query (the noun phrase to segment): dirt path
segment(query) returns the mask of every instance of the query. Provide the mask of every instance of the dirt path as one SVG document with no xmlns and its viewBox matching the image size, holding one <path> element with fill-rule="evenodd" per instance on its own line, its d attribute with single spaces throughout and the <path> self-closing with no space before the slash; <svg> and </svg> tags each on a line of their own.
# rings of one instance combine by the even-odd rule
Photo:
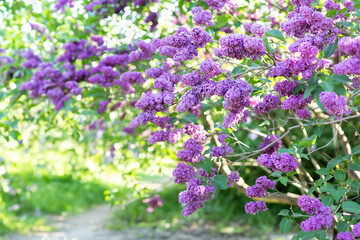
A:
<svg viewBox="0 0 360 240">
<path fill-rule="evenodd" d="M 152 240 L 154 239 L 163 240 L 167 239 L 172 240 L 236 240 L 254 240 L 256 239 L 243 237 L 238 235 L 234 236 L 225 235 L 221 236 L 214 236 L 208 233 L 203 229 L 193 229 L 188 231 L 184 231 L 170 232 L 172 231 L 163 232 L 142 228 L 135 229 L 118 232 L 112 231 L 107 229 L 107 225 L 112 214 L 112 211 L 108 205 L 100 205 L 86 212 L 74 216 L 64 217 L 52 217 L 49 219 L 49 223 L 54 226 L 56 230 L 52 232 L 38 232 L 28 235 L 14 234 L 5 236 L 4 240 Z M 272 235 L 260 239 L 283 240 L 291 239 L 291 235 L 285 236 L 280 236 Z"/>
</svg>

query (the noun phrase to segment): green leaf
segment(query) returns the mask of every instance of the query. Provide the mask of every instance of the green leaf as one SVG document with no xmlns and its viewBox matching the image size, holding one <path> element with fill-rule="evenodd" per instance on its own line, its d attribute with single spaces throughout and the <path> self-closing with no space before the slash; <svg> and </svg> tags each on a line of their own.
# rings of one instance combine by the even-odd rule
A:
<svg viewBox="0 0 360 240">
<path fill-rule="evenodd" d="M 351 152 L 353 156 L 354 155 L 360 154 L 360 145 L 357 145 L 357 146 L 353 148 Z"/>
<path fill-rule="evenodd" d="M 308 191 L 307 195 L 309 196 L 310 195 L 318 188 L 316 186 L 312 186 Z"/>
<path fill-rule="evenodd" d="M 335 43 L 331 45 L 326 47 L 324 50 L 324 56 L 325 58 L 329 58 L 332 54 L 333 55 L 336 49 L 338 43 L 338 39 L 336 39 Z"/>
<path fill-rule="evenodd" d="M 319 84 L 323 90 L 333 92 L 334 87 L 333 86 L 333 78 L 332 80 L 329 76 L 328 78 L 322 79 L 321 80 L 320 82 L 319 80 Z"/>
<path fill-rule="evenodd" d="M 360 214 L 360 205 L 357 203 L 353 201 L 346 201 L 341 204 L 343 205 L 341 205 L 344 210 L 351 213 Z"/>
<path fill-rule="evenodd" d="M 347 189 L 341 186 L 339 186 L 336 190 L 334 189 L 330 190 L 330 193 L 333 197 L 336 202 L 339 202 L 340 200 L 346 192 L 347 190 Z"/>
<path fill-rule="evenodd" d="M 334 158 L 327 163 L 327 165 L 326 169 L 331 170 L 329 169 L 333 169 L 336 165 L 340 164 L 343 160 L 343 157 L 336 157 Z"/>
<path fill-rule="evenodd" d="M 224 15 L 220 15 L 217 19 L 217 21 L 214 27 L 216 28 L 220 28 L 224 26 L 228 23 L 228 18 L 227 16 L 223 14 Z"/>
<path fill-rule="evenodd" d="M 231 74 L 234 75 L 236 75 L 244 71 L 242 67 L 234 67 Z"/>
<path fill-rule="evenodd" d="M 279 181 L 285 186 L 287 186 L 288 178 L 286 177 L 282 177 L 278 179 L 280 180 Z"/>
<path fill-rule="evenodd" d="M 301 140 L 298 144 L 299 147 L 311 147 L 312 145 L 312 140 L 308 139 L 305 139 Z"/>
<path fill-rule="evenodd" d="M 280 230 L 282 234 L 288 232 L 290 229 L 292 225 L 292 221 L 287 218 L 283 218 L 280 223 L 279 228 L 280 226 Z"/>
<path fill-rule="evenodd" d="M 195 124 L 197 121 L 197 116 L 193 114 L 187 114 L 184 118 L 185 121 L 191 122 Z"/>
<path fill-rule="evenodd" d="M 319 137 L 323 134 L 324 130 L 324 125 L 319 125 L 321 126 L 316 126 L 313 130 L 315 134 Z"/>
<path fill-rule="evenodd" d="M 291 212 L 287 209 L 282 209 L 278 214 L 278 215 L 283 216 L 289 216 L 289 212 Z"/>
<path fill-rule="evenodd" d="M 348 222 L 344 221 L 339 221 L 337 225 L 337 228 L 338 232 L 343 232 L 347 231 L 348 227 L 349 229 L 350 224 Z"/>
<path fill-rule="evenodd" d="M 350 165 L 350 169 L 355 171 L 359 171 L 360 173 L 360 162 L 356 162 L 351 164 Z"/>
<path fill-rule="evenodd" d="M 265 33 L 266 36 L 269 36 L 274 37 L 284 42 L 285 44 L 286 42 L 286 40 L 282 33 L 278 30 L 274 29 L 272 29 L 266 32 Z"/>
<path fill-rule="evenodd" d="M 221 189 L 223 189 L 223 190 L 228 188 L 227 184 L 227 180 L 225 176 L 221 175 L 216 175 L 212 181 L 212 184 L 217 187 Z"/>
<path fill-rule="evenodd" d="M 340 75 L 334 74 L 333 77 L 334 80 L 344 84 L 350 82 L 351 82 L 351 81 L 347 75 Z"/>
<path fill-rule="evenodd" d="M 263 41 L 265 45 L 267 53 L 268 52 L 273 52 L 273 50 L 270 46 L 269 42 L 265 35 L 264 34 L 261 38 Z"/>
<path fill-rule="evenodd" d="M 340 170 L 335 170 L 334 177 L 335 179 L 340 181 L 345 179 L 346 175 L 347 174 Z"/>
<path fill-rule="evenodd" d="M 282 172 L 280 171 L 275 171 L 277 172 L 273 172 L 270 176 L 276 177 L 280 177 L 282 174 Z"/>
<path fill-rule="evenodd" d="M 310 96 L 313 91 L 314 91 L 316 87 L 315 83 L 314 85 L 312 85 L 306 88 L 303 96 L 303 99 L 305 99 Z"/>
<path fill-rule="evenodd" d="M 334 203 L 334 199 L 330 196 L 325 196 L 321 198 L 321 202 L 326 206 L 330 206 Z"/>
<path fill-rule="evenodd" d="M 212 161 L 208 158 L 205 159 L 205 160 L 200 163 L 201 168 L 205 170 L 208 174 L 210 174 L 212 169 Z"/>
</svg>

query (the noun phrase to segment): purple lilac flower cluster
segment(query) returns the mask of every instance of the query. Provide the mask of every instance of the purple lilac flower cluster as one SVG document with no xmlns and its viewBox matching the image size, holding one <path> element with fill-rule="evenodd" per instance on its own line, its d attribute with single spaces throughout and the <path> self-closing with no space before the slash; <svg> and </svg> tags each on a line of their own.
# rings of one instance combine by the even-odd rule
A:
<svg viewBox="0 0 360 240">
<path fill-rule="evenodd" d="M 202 25 L 211 27 L 214 26 L 213 17 L 213 16 L 210 10 L 205 10 L 201 7 L 193 7 L 191 11 L 191 12 L 193 15 L 193 19 L 192 19 L 196 25 Z"/>
<path fill-rule="evenodd" d="M 67 6 L 68 4 L 70 8 L 74 6 L 74 4 L 73 0 L 57 0 L 57 2 L 55 6 L 54 7 L 54 11 L 59 11 L 60 9 L 63 14 L 65 11 L 66 4 Z"/>
<path fill-rule="evenodd" d="M 294 90 L 298 84 L 298 82 L 297 81 L 293 81 L 291 82 L 288 80 L 283 80 L 285 81 L 277 82 L 274 86 L 274 90 L 280 94 L 282 96 L 287 96 L 287 97 L 291 96 Z"/>
<path fill-rule="evenodd" d="M 287 110 L 296 110 L 297 115 L 302 119 L 311 118 L 311 114 L 306 108 L 307 105 L 311 103 L 312 99 L 312 95 L 304 99 L 303 95 L 304 94 L 300 92 L 295 95 L 292 95 L 287 98 L 288 99 L 283 100 L 283 101 L 281 105 L 282 109 Z"/>
<path fill-rule="evenodd" d="M 246 195 L 251 198 L 258 197 L 260 198 L 268 194 L 267 189 L 269 189 L 274 190 L 276 182 L 268 179 L 266 176 L 262 176 L 258 178 L 257 179 L 255 185 L 247 187 L 246 191 Z"/>
<path fill-rule="evenodd" d="M 227 182 L 227 186 L 230 188 L 231 187 L 233 182 L 235 182 L 239 181 L 240 177 L 239 178 L 238 172 L 234 171 L 232 171 L 228 176 Z"/>
<path fill-rule="evenodd" d="M 70 99 L 69 94 L 73 95 L 77 95 L 81 94 L 81 90 L 78 85 L 78 81 L 83 80 L 84 74 L 79 71 L 75 71 L 73 65 L 65 63 L 63 66 L 66 70 L 64 74 L 60 71 L 55 69 L 52 63 L 41 63 L 38 69 L 34 73 L 30 80 L 22 85 L 20 89 L 23 90 L 27 90 L 31 91 L 29 95 L 31 98 L 35 98 L 45 94 L 50 98 L 55 106 L 55 112 L 63 107 L 65 102 Z"/>
<path fill-rule="evenodd" d="M 261 37 L 268 29 L 261 25 L 262 24 L 255 23 L 251 23 L 249 22 L 244 24 L 244 27 L 247 33 L 252 34 L 258 37 Z"/>
<path fill-rule="evenodd" d="M 143 200 L 145 201 L 143 202 L 149 205 L 148 209 L 147 207 L 147 212 L 150 213 L 154 211 L 157 207 L 159 207 L 163 206 L 163 201 L 159 195 L 155 195 L 154 197 Z"/>
<path fill-rule="evenodd" d="M 348 108 L 347 103 L 347 99 L 343 96 L 339 96 L 334 92 L 325 91 L 321 93 L 320 93 L 319 97 L 320 101 L 324 106 L 328 114 L 330 114 L 335 115 L 337 119 L 341 119 L 343 115 L 348 115 L 352 112 Z"/>
<path fill-rule="evenodd" d="M 233 6 L 233 4 L 231 0 L 204 0 L 212 10 L 218 10 L 218 11 L 222 10 L 225 6 L 227 3 L 230 7 Z"/>
<path fill-rule="evenodd" d="M 200 65 L 200 71 L 210 78 L 216 77 L 222 73 L 222 71 L 218 63 L 213 62 L 209 60 L 204 60 Z"/>
<path fill-rule="evenodd" d="M 281 101 L 280 96 L 276 96 L 269 94 L 263 98 L 261 102 L 257 103 L 254 107 L 254 111 L 258 114 L 261 115 L 267 113 L 268 113 L 272 110 L 277 109 L 280 107 L 280 103 Z"/>
<path fill-rule="evenodd" d="M 224 134 L 222 134 L 218 136 L 218 139 L 221 144 L 221 146 L 217 147 L 216 146 L 211 149 L 211 153 L 210 153 L 212 157 L 226 157 L 227 154 L 230 154 L 234 152 L 233 148 L 230 147 L 225 141 L 225 139 L 228 137 Z"/>
<path fill-rule="evenodd" d="M 206 32 L 203 28 L 198 27 L 194 28 L 190 31 L 183 27 L 181 27 L 172 35 L 170 35 L 156 42 L 155 46 L 159 48 L 159 54 L 167 56 L 177 62 L 181 62 L 192 59 L 198 55 L 198 51 L 197 48 L 201 47 L 205 47 L 207 43 L 212 41 L 212 38 L 210 34 Z"/>
<path fill-rule="evenodd" d="M 36 30 L 39 34 L 41 37 L 44 33 L 45 34 L 46 29 L 45 26 L 40 26 L 39 24 L 35 23 L 29 22 L 29 24 L 32 30 Z"/>
<path fill-rule="evenodd" d="M 354 38 L 346 37 L 342 38 L 339 42 L 339 46 L 343 51 L 351 56 L 350 58 L 343 61 L 335 65 L 334 66 L 334 73 L 337 74 L 353 74 L 360 75 L 360 38 L 359 36 Z"/>
<path fill-rule="evenodd" d="M 190 215 L 200 208 L 204 208 L 204 202 L 208 201 L 211 198 L 213 198 L 215 191 L 215 187 L 211 185 L 206 185 L 208 186 L 201 185 L 201 181 L 200 179 L 192 178 L 187 184 L 187 190 L 180 192 L 179 197 L 179 203 L 182 204 L 186 205 L 184 209 L 182 210 L 182 214 L 185 218 L 186 217 Z"/>
<path fill-rule="evenodd" d="M 185 162 L 194 163 L 196 163 L 200 161 L 203 161 L 204 157 L 201 155 L 204 149 L 202 141 L 198 141 L 197 139 L 193 138 L 192 138 L 183 143 L 185 144 L 183 146 L 184 149 L 183 150 L 179 150 L 176 155 L 181 160 Z"/>
<path fill-rule="evenodd" d="M 306 220 L 301 223 L 301 228 L 304 232 L 313 231 L 318 231 L 322 229 L 323 228 L 327 228 L 331 227 L 333 221 L 333 217 L 332 212 L 329 206 L 325 207 L 320 201 L 319 199 L 313 199 L 308 196 L 300 196 L 298 200 L 298 204 L 302 211 L 306 212 L 307 214 L 312 215 L 310 218 Z"/>
<path fill-rule="evenodd" d="M 199 177 L 204 178 L 214 178 L 216 174 L 217 170 L 215 168 L 211 168 L 211 171 L 209 175 L 204 169 L 200 168 L 201 169 L 198 169 L 197 173 Z"/>
<path fill-rule="evenodd" d="M 129 55 L 129 59 L 131 63 L 132 62 L 142 60 L 150 60 L 152 59 L 152 55 L 155 53 L 156 49 L 156 48 L 153 44 L 144 42 L 143 40 L 139 39 L 136 42 L 136 44 L 139 49 L 139 50 L 131 52 Z"/>
<path fill-rule="evenodd" d="M 121 86 L 124 90 L 125 93 L 132 93 L 135 91 L 131 86 L 135 83 L 141 84 L 145 81 L 141 73 L 133 72 L 125 73 L 121 75 L 119 80 L 120 72 L 113 69 L 118 66 L 121 71 L 124 70 L 129 59 L 128 54 L 116 54 L 112 55 L 106 57 L 99 62 L 97 66 L 90 69 L 90 73 L 92 76 L 88 78 L 88 82 L 95 84 L 95 83 L 105 87 L 116 86 Z M 131 82 L 126 81 L 131 78 Z M 139 79 L 133 79 L 137 77 Z"/>
<path fill-rule="evenodd" d="M 270 144 L 278 139 L 280 137 L 277 135 L 269 135 L 265 137 L 264 136 L 263 142 L 260 144 L 259 149 L 259 150 L 264 148 Z M 275 153 L 280 149 L 282 145 L 282 141 L 280 140 L 279 140 L 271 146 L 262 151 L 263 154 L 271 154 Z"/>
<path fill-rule="evenodd" d="M 26 60 L 22 63 L 22 67 L 26 68 L 31 69 L 37 68 L 41 63 L 42 61 L 40 57 L 34 54 L 35 53 L 31 50 L 24 52 L 21 55 L 22 58 L 26 58 Z"/>
<path fill-rule="evenodd" d="M 173 171 L 172 174 L 174 178 L 174 182 L 177 183 L 183 184 L 187 182 L 191 179 L 195 178 L 196 174 L 195 175 L 195 170 L 193 166 L 185 164 L 186 163 L 179 162 L 177 166 Z"/>
<path fill-rule="evenodd" d="M 262 38 L 238 34 L 230 34 L 220 38 L 220 48 L 214 50 L 215 55 L 219 57 L 223 57 L 224 56 L 241 60 L 242 58 L 246 57 L 250 57 L 254 60 L 261 56 L 263 56 L 266 52 L 266 48 Z"/>
<path fill-rule="evenodd" d="M 73 62 L 77 59 L 87 59 L 93 56 L 97 56 L 98 55 L 104 51 L 107 50 L 106 46 L 101 46 L 103 47 L 99 48 L 96 46 L 90 45 L 86 45 L 86 41 L 83 39 L 79 41 L 77 41 L 69 42 L 63 45 L 65 52 L 55 60 L 58 62 Z"/>
<path fill-rule="evenodd" d="M 257 160 L 260 165 L 270 168 L 274 171 L 278 171 L 279 170 L 283 172 L 292 172 L 298 167 L 298 163 L 295 158 L 291 155 L 287 153 L 282 153 L 280 154 L 274 153 L 270 154 L 261 154 L 258 158 Z"/>
<path fill-rule="evenodd" d="M 150 27 L 150 32 L 153 32 L 156 28 L 158 24 L 158 13 L 154 12 L 150 12 L 148 16 L 145 19 L 145 23 L 149 23 L 150 22 L 152 23 Z"/>
<path fill-rule="evenodd" d="M 245 204 L 245 212 L 248 214 L 252 214 L 256 215 L 261 211 L 267 211 L 268 209 L 265 202 L 261 201 L 251 201 Z"/>
</svg>

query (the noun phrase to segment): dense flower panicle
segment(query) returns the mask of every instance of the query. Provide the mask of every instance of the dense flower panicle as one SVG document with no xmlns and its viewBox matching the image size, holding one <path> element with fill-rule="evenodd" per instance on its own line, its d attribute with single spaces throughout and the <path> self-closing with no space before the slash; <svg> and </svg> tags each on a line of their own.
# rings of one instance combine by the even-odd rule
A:
<svg viewBox="0 0 360 240">
<path fill-rule="evenodd" d="M 135 84 L 139 84 L 139 85 L 145 82 L 146 80 L 141 72 L 126 72 L 120 75 L 120 81 L 127 82 L 131 84 L 131 85 Z"/>
<path fill-rule="evenodd" d="M 145 70 L 145 76 L 148 78 L 153 78 L 155 79 L 159 77 L 165 73 L 166 72 L 162 67 L 158 67 L 156 68 L 150 68 Z"/>
<path fill-rule="evenodd" d="M 222 135 L 218 135 L 218 137 L 217 137 L 219 142 L 221 143 L 225 143 L 226 138 L 227 138 L 229 137 L 225 134 L 220 134 Z"/>
<path fill-rule="evenodd" d="M 265 44 L 261 38 L 249 36 L 238 34 L 230 34 L 220 38 L 220 49 L 217 50 L 215 54 L 219 57 L 224 56 L 241 60 L 244 57 L 250 57 L 254 60 L 260 56 L 264 55 L 266 52 Z"/>
<path fill-rule="evenodd" d="M 178 112 L 184 112 L 191 108 L 191 107 L 199 105 L 201 100 L 195 91 L 191 90 L 189 91 L 188 91 L 182 96 L 180 101 L 176 108 Z"/>
<path fill-rule="evenodd" d="M 319 98 L 322 104 L 324 105 L 325 109 L 328 113 L 328 114 L 335 115 L 337 119 L 341 119 L 343 114 L 344 115 L 348 115 L 352 112 L 348 108 L 347 103 L 347 99 L 343 96 L 339 96 L 334 92 L 325 91 L 321 93 L 320 92 Z"/>
<path fill-rule="evenodd" d="M 134 128 L 127 127 L 123 127 L 123 131 L 126 133 L 130 135 L 134 134 Z"/>
<path fill-rule="evenodd" d="M 222 125 L 225 129 L 229 128 L 238 124 L 242 121 L 242 122 L 246 122 L 249 115 L 249 113 L 246 109 L 245 111 L 237 113 L 230 112 L 225 118 L 223 123 Z"/>
<path fill-rule="evenodd" d="M 350 58 L 345 60 L 335 65 L 333 69 L 335 74 L 343 75 L 346 74 L 353 74 L 360 75 L 360 57 L 352 57 Z"/>
<path fill-rule="evenodd" d="M 99 35 L 92 35 L 91 38 L 92 41 L 96 42 L 98 46 L 102 46 L 104 43 L 103 37 Z"/>
<path fill-rule="evenodd" d="M 200 84 L 206 79 L 202 77 L 199 72 L 195 70 L 193 72 L 182 75 L 182 83 L 189 86 L 195 86 Z"/>
<path fill-rule="evenodd" d="M 221 146 L 216 146 L 212 148 L 210 153 L 212 157 L 226 157 L 227 154 L 230 154 L 234 152 L 233 148 L 230 147 L 225 141 L 224 136 L 227 137 L 225 134 L 221 134 L 223 135 L 220 135 L 220 140 L 218 137 L 220 144 L 221 142 Z"/>
<path fill-rule="evenodd" d="M 145 22 L 146 23 L 152 22 L 150 23 L 152 23 L 150 27 L 150 32 L 153 32 L 156 28 L 156 27 L 158 24 L 158 13 L 154 12 L 150 12 L 148 16 L 146 17 Z"/>
<path fill-rule="evenodd" d="M 234 171 L 232 171 L 228 176 L 227 182 L 227 186 L 230 188 L 231 187 L 233 182 L 235 182 L 239 181 L 240 177 L 239 178 L 238 172 Z"/>
<path fill-rule="evenodd" d="M 354 11 L 356 9 L 354 7 L 354 3 L 352 1 L 348 0 L 344 0 L 344 3 L 343 3 L 345 7 L 346 7 L 348 12 Z"/>
<path fill-rule="evenodd" d="M 229 0 L 204 0 L 212 10 L 220 10 L 224 7 L 226 3 L 229 3 Z"/>
<path fill-rule="evenodd" d="M 298 166 L 298 164 L 295 158 L 291 155 L 287 153 L 276 154 L 275 152 L 271 154 L 262 154 L 258 157 L 257 161 L 258 161 L 260 165 L 270 168 L 274 171 L 278 171 L 279 170 L 283 172 L 293 172 Z"/>
<path fill-rule="evenodd" d="M 238 113 L 243 111 L 244 107 L 246 107 L 250 105 L 249 97 L 252 91 L 252 86 L 246 83 L 245 81 L 239 80 L 234 85 L 234 86 L 229 89 L 224 96 L 224 98 L 223 107 L 233 113 Z"/>
<path fill-rule="evenodd" d="M 222 73 L 222 71 L 218 63 L 213 62 L 209 60 L 204 60 L 200 65 L 200 71 L 207 75 L 210 78 L 216 77 Z"/>
<path fill-rule="evenodd" d="M 214 26 L 214 22 L 212 21 L 213 17 L 213 16 L 210 10 L 205 10 L 201 7 L 193 7 L 191 11 L 192 15 L 193 13 L 193 17 L 192 19 L 196 25 L 202 25 L 211 27 Z"/>
<path fill-rule="evenodd" d="M 340 11 L 341 7 L 340 4 L 336 4 L 333 0 L 327 0 L 324 2 L 324 6 L 328 11 L 331 10 L 335 9 L 336 11 Z"/>
<path fill-rule="evenodd" d="M 311 215 L 318 214 L 320 210 L 323 205 L 319 199 L 318 198 L 312 199 L 311 197 L 307 196 L 300 196 L 298 200 L 298 204 L 302 211 L 306 212 L 306 213 Z"/>
<path fill-rule="evenodd" d="M 176 155 L 181 160 L 185 162 L 194 163 L 196 163 L 200 161 L 203 161 L 204 157 L 202 156 L 201 155 L 203 151 L 204 148 L 201 142 L 194 138 L 191 138 L 185 142 L 183 148 L 185 149 L 183 150 L 179 150 Z"/>
<path fill-rule="evenodd" d="M 198 27 L 196 27 L 192 29 L 190 33 L 194 42 L 200 47 L 205 47 L 207 43 L 212 42 L 212 36 L 208 33 L 202 28 Z"/>
<path fill-rule="evenodd" d="M 105 49 L 98 48 L 95 46 L 90 45 L 86 45 L 86 41 L 83 39 L 79 41 L 77 41 L 69 42 L 63 45 L 63 47 L 65 51 L 65 53 L 60 56 L 55 60 L 58 62 L 73 62 L 77 59 L 86 59 L 95 56 L 99 53 Z"/>
<path fill-rule="evenodd" d="M 184 163 L 179 162 L 177 166 L 173 171 L 172 173 L 174 178 L 174 182 L 177 183 L 183 184 L 187 182 L 191 179 L 195 178 L 195 176 L 196 176 L 194 167 L 190 165 L 187 165 Z"/>
<path fill-rule="evenodd" d="M 260 102 L 254 106 L 254 110 L 257 114 L 261 115 L 269 112 L 274 109 L 278 109 L 280 107 L 280 103 L 281 101 L 280 96 L 274 96 L 270 94 L 267 94 L 262 100 L 262 102 Z"/>
<path fill-rule="evenodd" d="M 174 83 L 176 83 L 176 81 L 175 77 L 171 74 L 164 74 L 154 80 L 154 85 L 153 83 L 154 88 L 160 89 L 161 90 L 165 90 L 171 92 L 175 91 L 174 90 Z"/>
<path fill-rule="evenodd" d="M 355 236 L 353 235 L 354 234 L 348 231 L 345 232 L 339 232 L 337 235 L 337 239 L 340 240 L 355 240 Z"/>
<path fill-rule="evenodd" d="M 360 237 L 360 222 L 359 222 L 353 226 L 352 230 L 354 234 L 355 237 Z"/>
<path fill-rule="evenodd" d="M 182 134 L 186 134 L 190 136 L 191 136 L 199 141 L 203 142 L 206 140 L 206 136 L 207 132 L 204 130 L 204 126 L 200 124 L 199 125 L 195 125 L 192 123 L 187 123 L 181 130 Z"/>
<path fill-rule="evenodd" d="M 318 231 L 324 228 L 328 228 L 331 227 L 333 220 L 333 215 L 331 214 L 318 214 L 320 215 L 316 215 L 312 216 L 308 219 L 302 222 L 300 226 L 303 231 L 305 232 L 314 231 Z"/>
<path fill-rule="evenodd" d="M 150 198 L 144 200 L 144 203 L 148 204 L 150 206 L 147 208 L 147 212 L 150 213 L 154 211 L 157 207 L 163 206 L 163 201 L 159 195 L 155 195 L 154 197 Z"/>
<path fill-rule="evenodd" d="M 32 69 L 36 68 L 40 65 L 42 61 L 40 57 L 34 54 L 35 53 L 31 50 L 24 52 L 21 55 L 22 58 L 26 58 L 26 60 L 22 63 L 22 67 Z"/>
<path fill-rule="evenodd" d="M 193 106 L 187 111 L 192 114 L 193 114 L 197 117 L 199 117 L 199 115 L 200 115 L 202 111 L 201 112 L 202 108 L 202 105 L 200 104 L 196 105 L 198 106 Z"/>
<path fill-rule="evenodd" d="M 61 11 L 63 14 L 65 11 L 66 4 L 67 6 L 68 4 L 70 8 L 74 6 L 74 4 L 73 0 L 57 0 L 57 2 L 55 6 L 54 7 L 54 11 L 62 10 Z"/>
<path fill-rule="evenodd" d="M 182 214 L 185 218 L 193 213 L 198 209 L 204 207 L 204 202 L 208 201 L 209 199 L 214 197 L 215 189 L 212 185 L 208 186 L 201 185 L 201 179 L 197 179 L 193 178 L 187 184 L 187 190 L 180 192 L 179 197 L 179 203 L 182 204 L 186 204 L 185 208 L 183 209 Z"/>
<path fill-rule="evenodd" d="M 164 142 L 169 139 L 170 130 L 168 127 L 166 130 L 162 130 L 153 132 L 151 133 L 149 139 L 148 137 L 148 142 L 149 144 L 153 144 L 159 142 Z"/>
<path fill-rule="evenodd" d="M 261 211 L 267 211 L 268 209 L 265 202 L 261 201 L 254 201 L 256 202 L 251 201 L 247 203 L 246 202 L 245 208 L 245 212 L 248 214 L 252 214 L 256 215 Z"/>
<path fill-rule="evenodd" d="M 199 177 L 206 178 L 214 178 L 216 174 L 217 170 L 215 168 L 211 168 L 211 171 L 209 175 L 204 169 L 200 168 L 201 169 L 198 169 L 197 173 Z"/>
<path fill-rule="evenodd" d="M 108 105 L 111 101 L 112 100 L 106 100 L 99 102 L 99 106 L 98 111 L 99 114 L 103 114 L 106 110 Z"/>
<path fill-rule="evenodd" d="M 304 109 L 307 105 L 311 103 L 312 99 L 312 96 L 310 96 L 305 99 L 303 98 L 303 94 L 299 93 L 298 94 L 289 96 L 289 98 L 285 99 L 282 103 L 281 105 L 282 109 L 287 110 L 297 110 Z"/>
<path fill-rule="evenodd" d="M 246 195 L 249 197 L 262 197 L 266 195 L 267 193 L 267 189 L 269 189 L 274 190 L 276 182 L 268 179 L 266 176 L 262 176 L 258 178 L 257 179 L 255 185 L 251 186 L 249 186 L 246 190 Z"/>
<path fill-rule="evenodd" d="M 346 53 L 352 56 L 360 57 L 360 36 L 358 36 L 354 38 L 349 37 L 345 37 L 340 39 L 338 44 L 341 50 L 342 50 Z"/>
<path fill-rule="evenodd" d="M 277 135 L 269 135 L 265 137 L 264 136 L 263 142 L 260 144 L 259 149 L 259 150 L 264 148 L 270 144 L 278 139 L 280 137 Z M 279 140 L 271 146 L 262 151 L 263 154 L 270 154 L 275 153 L 280 149 L 282 145 L 282 141 L 280 140 Z M 272 168 L 271 166 L 270 168 Z"/>
<path fill-rule="evenodd" d="M 143 60 L 150 60 L 152 59 L 152 55 L 155 53 L 156 47 L 150 43 L 147 43 L 140 39 L 139 38 L 136 42 L 136 44 L 139 49 L 139 50 L 131 52 L 129 55 L 129 58 L 130 62 L 138 61 Z"/>
<path fill-rule="evenodd" d="M 246 30 L 249 34 L 253 34 L 258 37 L 260 37 L 269 29 L 267 29 L 263 26 L 261 24 L 255 23 L 248 23 L 250 22 L 244 24 L 245 31 Z"/>
<path fill-rule="evenodd" d="M 309 111 L 305 108 L 301 109 L 296 110 L 296 113 L 298 117 L 302 120 L 310 119 L 312 116 L 311 112 Z"/>
</svg>

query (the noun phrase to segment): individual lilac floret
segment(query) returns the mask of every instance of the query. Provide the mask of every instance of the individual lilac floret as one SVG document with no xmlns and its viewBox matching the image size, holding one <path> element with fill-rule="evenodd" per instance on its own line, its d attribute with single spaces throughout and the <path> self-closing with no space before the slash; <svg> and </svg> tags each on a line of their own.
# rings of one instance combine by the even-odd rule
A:
<svg viewBox="0 0 360 240">
<path fill-rule="evenodd" d="M 353 226 L 352 230 L 354 234 L 355 237 L 360 237 L 360 222 L 359 222 Z"/>
<path fill-rule="evenodd" d="M 204 203 L 214 196 L 215 190 L 216 189 L 212 186 L 207 186 L 201 185 L 201 179 L 191 179 L 187 184 L 187 190 L 180 192 L 179 197 L 179 203 L 182 204 L 186 204 L 185 208 L 182 210 L 182 214 L 185 218 L 186 217 L 190 215 L 196 211 L 197 209 L 202 208 L 204 207 Z"/>
<path fill-rule="evenodd" d="M 230 188 L 231 187 L 233 182 L 235 182 L 239 181 L 240 178 L 239 177 L 238 172 L 234 171 L 232 171 L 229 175 L 227 181 L 227 186 Z"/>
<path fill-rule="evenodd" d="M 210 79 L 211 78 L 215 77 L 221 74 L 222 72 L 221 68 L 220 68 L 218 63 L 213 62 L 209 60 L 204 60 L 200 65 L 200 71 L 207 75 Z"/>
<path fill-rule="evenodd" d="M 267 211 L 268 209 L 265 202 L 261 201 L 254 201 L 256 202 L 251 201 L 245 204 L 245 210 L 247 214 L 252 214 L 256 215 L 261 211 Z"/>
<path fill-rule="evenodd" d="M 270 144 L 278 139 L 280 137 L 277 135 L 269 135 L 265 137 L 264 136 L 263 142 L 260 144 L 259 149 L 259 150 L 264 148 Z M 280 149 L 282 145 L 282 141 L 280 140 L 279 140 L 271 146 L 262 151 L 263 154 L 270 154 L 275 153 Z"/>
<path fill-rule="evenodd" d="M 354 234 L 348 231 L 344 231 L 346 232 L 339 232 L 337 235 L 337 239 L 340 240 L 355 240 L 355 236 L 353 235 Z"/>
<path fill-rule="evenodd" d="M 211 27 L 214 26 L 214 22 L 212 21 L 213 17 L 213 16 L 210 10 L 205 10 L 201 7 L 193 7 L 191 11 L 191 12 L 193 15 L 193 21 L 194 21 L 196 25 L 202 25 Z"/>
<path fill-rule="evenodd" d="M 320 92 L 319 98 L 321 102 L 324 106 L 328 114 L 330 114 L 335 115 L 337 119 L 341 119 L 343 114 L 344 115 L 348 115 L 352 112 L 348 108 L 347 103 L 347 99 L 343 96 L 339 96 L 339 97 L 333 92 L 325 91 L 321 93 Z"/>
<path fill-rule="evenodd" d="M 280 94 L 282 96 L 288 96 L 292 95 L 292 94 L 294 90 L 298 84 L 298 82 L 296 81 L 291 82 L 288 80 L 283 80 L 285 81 L 277 82 L 274 86 L 274 90 Z"/>
<path fill-rule="evenodd" d="M 174 178 L 174 182 L 177 183 L 183 184 L 189 181 L 191 179 L 196 177 L 194 176 L 196 176 L 194 167 L 190 165 L 187 165 L 184 163 L 179 162 L 177 166 L 173 171 L 172 173 Z"/>
<path fill-rule="evenodd" d="M 144 200 L 144 203 L 148 204 L 150 206 L 147 208 L 147 212 L 150 213 L 154 211 L 157 207 L 163 206 L 163 201 L 159 195 L 155 195 L 154 197 L 150 198 Z"/>
</svg>

